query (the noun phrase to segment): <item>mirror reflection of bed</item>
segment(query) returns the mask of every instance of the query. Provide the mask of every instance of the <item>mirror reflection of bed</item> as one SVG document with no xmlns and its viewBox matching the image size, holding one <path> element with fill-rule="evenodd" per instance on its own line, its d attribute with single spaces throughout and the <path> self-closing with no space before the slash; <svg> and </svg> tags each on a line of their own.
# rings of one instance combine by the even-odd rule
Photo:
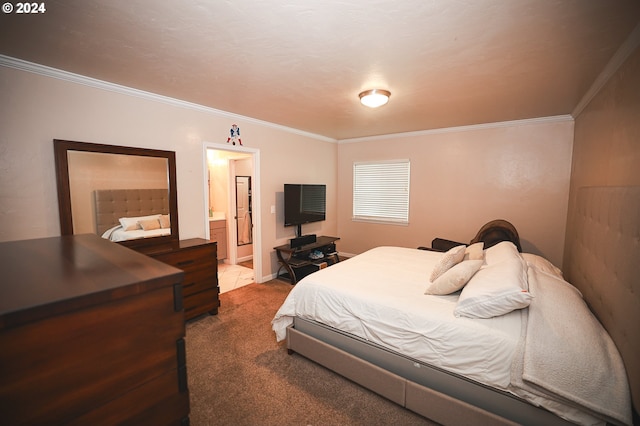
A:
<svg viewBox="0 0 640 426">
<path fill-rule="evenodd" d="M 169 194 L 167 189 L 109 189 L 93 191 L 95 208 L 95 223 L 98 235 L 108 240 L 117 242 L 171 235 L 169 205 Z"/>
<path fill-rule="evenodd" d="M 61 236 L 92 233 L 108 238 L 116 244 L 122 245 L 182 270 L 184 274 L 181 302 L 176 309 L 183 309 L 185 321 L 205 314 L 216 315 L 219 307 L 217 272 L 217 244 L 203 238 L 179 238 L 176 165 L 176 152 L 170 151 L 128 146 L 111 145 L 54 139 L 54 151 Z"/>
<path fill-rule="evenodd" d="M 69 184 L 74 233 L 96 233 L 101 236 L 109 229 L 119 224 L 119 218 L 142 217 L 153 215 L 169 215 L 169 197 L 167 173 L 168 167 L 167 159 L 163 158 L 92 152 L 68 151 Z M 143 238 L 145 234 L 139 234 L 135 237 L 124 234 L 113 241 L 120 241 L 124 239 Z M 142 230 L 141 226 L 136 226 L 136 230 Z"/>
<path fill-rule="evenodd" d="M 175 152 L 133 147 L 60 140 L 54 140 L 54 152 L 56 168 L 61 234 L 66 235 L 92 233 L 135 249 L 140 249 L 179 241 L 175 156 Z"/>
</svg>

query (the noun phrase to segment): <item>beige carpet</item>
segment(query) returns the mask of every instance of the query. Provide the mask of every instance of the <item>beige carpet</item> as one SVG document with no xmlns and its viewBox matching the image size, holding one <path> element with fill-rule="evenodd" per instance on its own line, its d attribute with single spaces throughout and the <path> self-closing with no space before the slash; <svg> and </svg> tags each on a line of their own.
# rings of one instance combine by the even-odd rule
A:
<svg viewBox="0 0 640 426">
<path fill-rule="evenodd" d="M 277 279 L 266 283 L 249 285 L 220 295 L 221 305 L 218 316 L 206 316 L 187 323 L 187 360 L 191 407 L 190 419 L 193 426 L 209 425 L 434 425 L 425 419 L 296 354 L 288 355 L 284 342 L 277 344 L 269 322 L 293 286 Z"/>
</svg>

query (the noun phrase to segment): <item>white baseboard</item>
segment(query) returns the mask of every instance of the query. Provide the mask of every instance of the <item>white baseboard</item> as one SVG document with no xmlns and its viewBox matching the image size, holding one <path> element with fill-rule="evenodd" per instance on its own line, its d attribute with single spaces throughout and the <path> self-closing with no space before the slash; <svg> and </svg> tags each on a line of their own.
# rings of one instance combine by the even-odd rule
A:
<svg viewBox="0 0 640 426">
<path fill-rule="evenodd" d="M 253 255 L 248 255 L 250 256 L 240 257 L 242 258 L 237 258 L 237 263 L 245 262 L 246 261 L 253 260 Z"/>
</svg>

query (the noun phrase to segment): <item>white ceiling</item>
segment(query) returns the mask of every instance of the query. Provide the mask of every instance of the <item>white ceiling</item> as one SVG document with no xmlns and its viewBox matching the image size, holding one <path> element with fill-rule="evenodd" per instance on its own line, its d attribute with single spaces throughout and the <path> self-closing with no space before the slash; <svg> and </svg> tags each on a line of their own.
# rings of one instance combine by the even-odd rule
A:
<svg viewBox="0 0 640 426">
<path fill-rule="evenodd" d="M 286 126 L 335 139 L 343 139 L 448 127 L 570 114 L 640 20 L 640 1 L 628 0 L 188 0 L 46 0 L 46 13 L 29 15 L 0 14 L 0 54 Z M 369 88 L 383 88 L 392 92 L 389 104 L 374 110 L 359 105 L 358 93 Z"/>
</svg>

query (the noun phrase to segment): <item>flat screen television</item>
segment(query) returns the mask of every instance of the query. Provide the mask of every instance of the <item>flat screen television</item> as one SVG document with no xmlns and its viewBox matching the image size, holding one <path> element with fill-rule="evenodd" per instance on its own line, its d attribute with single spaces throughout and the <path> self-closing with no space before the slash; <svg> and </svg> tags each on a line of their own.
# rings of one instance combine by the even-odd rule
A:
<svg viewBox="0 0 640 426">
<path fill-rule="evenodd" d="M 324 221 L 326 217 L 326 185 L 322 184 L 284 184 L 284 226 L 298 226 L 298 236 L 300 233 L 302 224 Z"/>
</svg>

